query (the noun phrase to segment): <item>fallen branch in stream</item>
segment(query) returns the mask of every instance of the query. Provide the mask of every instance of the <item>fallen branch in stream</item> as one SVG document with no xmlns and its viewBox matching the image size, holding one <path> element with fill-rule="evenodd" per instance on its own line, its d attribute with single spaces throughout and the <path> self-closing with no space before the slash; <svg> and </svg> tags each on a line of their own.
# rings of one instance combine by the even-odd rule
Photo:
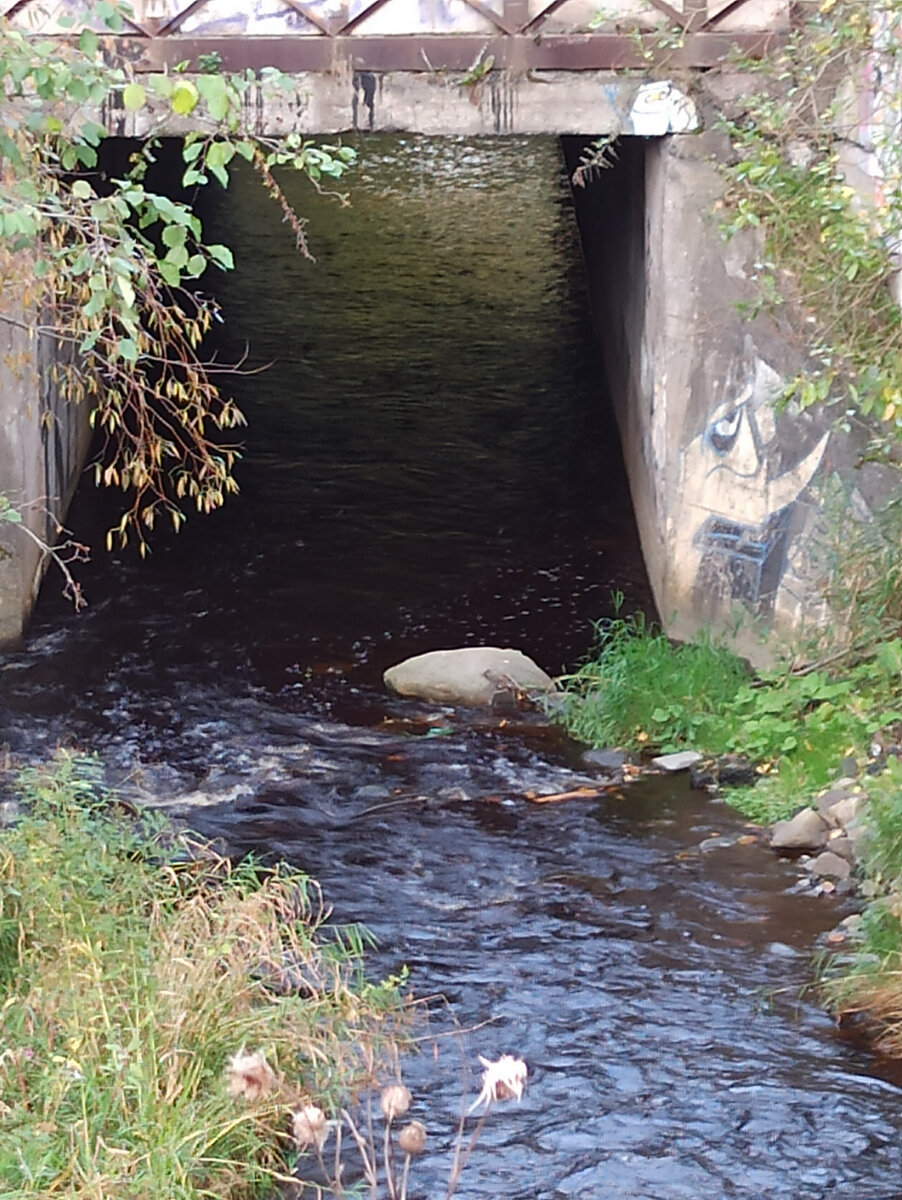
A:
<svg viewBox="0 0 902 1200">
<path fill-rule="evenodd" d="M 606 794 L 620 795 L 623 784 L 609 782 L 595 785 L 581 785 L 569 790 L 553 793 L 539 793 L 529 790 L 514 795 L 535 804 L 549 804 L 575 799 L 593 798 Z M 368 807 L 357 813 L 353 820 L 357 821 L 410 803 L 428 803 L 430 797 L 418 792 L 395 797 Z M 492 793 L 473 797 L 471 802 L 498 803 L 504 798 L 499 794 Z"/>
<path fill-rule="evenodd" d="M 527 791 L 522 794 L 525 799 L 534 804 L 545 804 L 556 803 L 572 799 L 591 798 L 606 794 L 619 794 L 621 790 L 621 784 L 605 784 L 581 786 L 571 790 L 548 794 L 538 794 L 532 791 Z"/>
</svg>

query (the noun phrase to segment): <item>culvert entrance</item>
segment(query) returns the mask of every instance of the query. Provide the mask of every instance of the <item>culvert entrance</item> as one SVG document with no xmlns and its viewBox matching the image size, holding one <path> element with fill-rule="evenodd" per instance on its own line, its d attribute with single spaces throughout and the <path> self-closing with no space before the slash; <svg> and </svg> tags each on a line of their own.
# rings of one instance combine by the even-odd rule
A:
<svg viewBox="0 0 902 1200">
<path fill-rule="evenodd" d="M 594 348 L 586 284 L 567 173 L 555 138 L 437 139 L 380 135 L 368 138 L 347 209 L 298 181 L 292 199 L 306 217 L 315 264 L 298 257 L 279 212 L 249 173 L 201 197 L 207 239 L 234 247 L 237 271 L 213 278 L 226 320 L 210 349 L 221 363 L 243 360 L 241 374 L 224 379 L 248 417 L 238 496 L 211 518 L 191 517 L 178 537 L 160 529 L 149 562 L 98 552 L 84 583 L 93 608 L 74 623 L 80 671 L 118 678 L 143 646 L 142 677 L 154 692 L 187 664 L 202 674 L 235 674 L 276 691 L 307 681 L 309 693 L 339 704 L 379 687 L 382 669 L 412 652 L 471 643 L 517 645 L 555 674 L 575 663 L 592 641 L 591 622 L 610 612 L 612 592 L 623 592 L 633 608 L 651 605 L 601 359 Z M 87 480 L 69 520 L 78 535 L 100 546 L 112 513 Z M 33 627 L 37 636 L 71 620 L 50 579 Z M 103 655 L 84 654 L 94 636 L 103 638 Z"/>
</svg>

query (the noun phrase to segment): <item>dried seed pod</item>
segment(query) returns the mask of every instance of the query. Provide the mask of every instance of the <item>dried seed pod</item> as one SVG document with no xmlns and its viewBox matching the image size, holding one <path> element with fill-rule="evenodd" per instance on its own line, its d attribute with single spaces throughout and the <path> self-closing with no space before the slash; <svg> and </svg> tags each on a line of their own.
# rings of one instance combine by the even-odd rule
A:
<svg viewBox="0 0 902 1200">
<path fill-rule="evenodd" d="M 414 1120 L 402 1128 L 399 1134 L 399 1144 L 403 1153 L 410 1156 L 417 1155 L 423 1152 L 425 1148 L 427 1133 L 425 1126 L 419 1121 Z"/>
<path fill-rule="evenodd" d="M 227 1086 L 229 1094 L 235 1097 L 245 1097 L 249 1102 L 253 1102 L 275 1091 L 278 1086 L 277 1077 L 267 1062 L 262 1050 L 248 1055 L 243 1049 L 230 1059 L 227 1068 Z"/>
<path fill-rule="evenodd" d="M 292 1131 L 295 1142 L 300 1151 L 313 1146 L 320 1152 L 328 1136 L 329 1125 L 323 1110 L 316 1105 L 311 1104 L 293 1113 Z"/>
<path fill-rule="evenodd" d="M 380 1104 L 383 1115 L 389 1122 L 404 1115 L 409 1109 L 411 1101 L 411 1094 L 408 1088 L 401 1084 L 392 1084 L 383 1088 L 380 1097 Z"/>
</svg>

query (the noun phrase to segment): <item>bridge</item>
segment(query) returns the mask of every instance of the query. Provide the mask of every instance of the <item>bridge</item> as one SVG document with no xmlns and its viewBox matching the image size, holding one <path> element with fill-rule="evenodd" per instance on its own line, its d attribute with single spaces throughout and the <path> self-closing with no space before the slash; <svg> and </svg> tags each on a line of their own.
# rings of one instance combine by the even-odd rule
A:
<svg viewBox="0 0 902 1200">
<path fill-rule="evenodd" d="M 638 78 L 670 79 L 676 73 L 692 75 L 748 57 L 761 57 L 778 46 L 790 31 L 790 0 L 545 0 L 250 0 L 138 0 L 119 37 L 105 39 L 109 53 L 129 60 L 136 73 L 184 65 L 190 70 L 218 65 L 229 71 L 273 67 L 296 79 L 297 91 L 288 101 L 270 92 L 256 102 L 260 132 L 282 132 L 288 123 L 296 132 L 327 133 L 353 128 L 402 130 L 427 134 L 532 133 L 548 132 L 641 133 L 631 119 Z M 42 0 L 5 0 L 5 18 L 24 32 L 55 36 L 72 32 L 65 22 L 70 5 L 47 6 Z M 669 102 L 658 99 L 653 133 L 669 131 L 661 119 Z M 684 112 L 673 131 L 688 128 Z M 141 128 L 120 128 L 116 132 L 141 133 Z"/>
<path fill-rule="evenodd" d="M 478 59 L 498 70 L 645 70 L 656 61 L 674 70 L 703 69 L 722 64 L 730 56 L 760 56 L 786 35 L 790 26 L 789 0 L 595 0 L 250 0 L 136 0 L 118 44 L 141 67 L 153 68 L 185 61 L 195 66 L 204 55 L 216 54 L 226 70 L 274 66 L 285 72 L 332 71 L 344 66 L 354 71 L 470 71 Z M 40 0 L 4 0 L 0 13 L 24 31 L 46 35 L 70 32 L 60 21 L 72 5 L 48 6 Z"/>
<path fill-rule="evenodd" d="M 575 195 L 596 323 L 618 422 L 648 572 L 665 626 L 676 636 L 690 635 L 699 625 L 791 628 L 819 613 L 811 547 L 822 517 L 818 483 L 857 456 L 823 420 L 807 412 L 794 418 L 776 411 L 773 399 L 805 363 L 804 348 L 763 313 L 750 318 L 760 240 L 753 230 L 724 245 L 712 216 L 723 190 L 714 161 L 730 151 L 727 139 L 705 123 L 718 86 L 743 95 L 742 57 L 769 55 L 791 35 L 793 5 L 783 0 L 602 0 L 514 0 L 136 0 L 133 18 L 104 46 L 140 73 L 179 66 L 187 70 L 278 68 L 292 78 L 290 89 L 268 88 L 264 75 L 249 93 L 248 120 L 258 134 L 361 132 L 385 130 L 433 135 L 582 134 L 565 145 L 570 167 L 587 137 L 620 137 L 616 167 Z M 84 450 L 70 414 L 44 394 L 35 405 L 11 379 L 0 412 L 0 491 L 56 497 L 63 512 Z M 0 640 L 16 636 L 33 599 L 41 568 L 33 552 L 0 564 Z M 17 28 L 38 36 L 72 36 L 63 18 L 79 4 L 7 0 L 0 11 Z M 857 81 L 861 100 L 842 152 L 851 179 L 866 186 L 875 166 L 867 145 L 867 90 Z M 113 108 L 105 115 L 111 134 L 142 136 L 148 116 Z M 7 354 L 29 352 L 13 326 L 0 321 Z M 881 491 L 856 474 L 854 484 L 864 505 Z"/>
</svg>

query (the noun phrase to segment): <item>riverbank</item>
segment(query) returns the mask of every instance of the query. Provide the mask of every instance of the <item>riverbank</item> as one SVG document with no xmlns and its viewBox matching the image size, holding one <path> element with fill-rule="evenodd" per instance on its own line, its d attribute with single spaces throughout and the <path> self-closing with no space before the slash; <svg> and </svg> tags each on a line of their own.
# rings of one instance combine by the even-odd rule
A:
<svg viewBox="0 0 902 1200">
<path fill-rule="evenodd" d="M 835 932 L 819 972 L 822 996 L 841 1024 L 853 1024 L 878 1053 L 902 1058 L 902 714 L 898 708 L 902 646 L 898 638 L 854 659 L 846 655 L 814 668 L 785 668 L 755 675 L 739 659 L 711 641 L 676 645 L 640 617 L 617 618 L 600 626 L 596 654 L 565 681 L 568 693 L 560 714 L 566 729 L 575 737 L 596 747 L 618 745 L 644 755 L 696 750 L 701 760 L 695 771 L 697 785 L 720 789 L 725 800 L 753 821 L 772 828 L 768 840 L 776 853 L 800 859 L 818 888 L 857 894 L 862 910 Z"/>
<path fill-rule="evenodd" d="M 324 1124 L 398 1076 L 398 1043 L 405 1021 L 399 978 L 373 984 L 362 975 L 363 931 L 330 924 L 317 886 L 299 871 L 247 861 L 238 866 L 201 838 L 179 832 L 157 815 L 127 813 L 102 789 L 95 760 L 65 754 L 45 768 L 23 771 L 15 783 L 22 807 L 0 838 L 0 1150 L 3 1196 L 131 1197 L 152 1195 L 180 1200 L 274 1194 L 299 1173 L 318 1169 L 306 1133 L 314 1106 Z"/>
</svg>

